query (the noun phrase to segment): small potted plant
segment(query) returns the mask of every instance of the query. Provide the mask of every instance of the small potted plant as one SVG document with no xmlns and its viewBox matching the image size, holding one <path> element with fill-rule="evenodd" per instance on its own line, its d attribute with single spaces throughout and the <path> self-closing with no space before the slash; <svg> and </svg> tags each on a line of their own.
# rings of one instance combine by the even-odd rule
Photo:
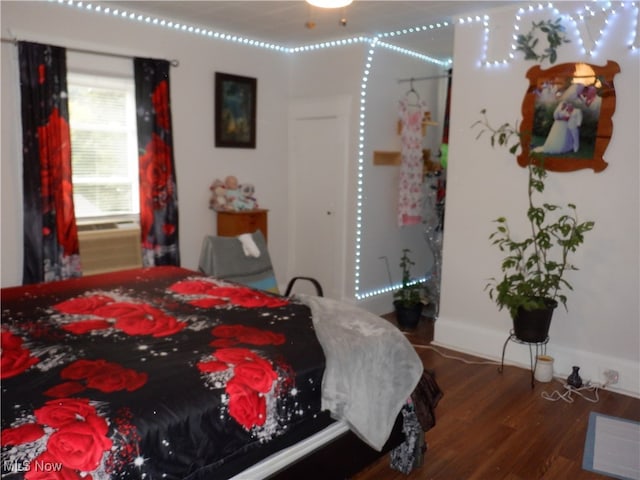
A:
<svg viewBox="0 0 640 480">
<path fill-rule="evenodd" d="M 490 297 L 500 309 L 507 308 L 512 318 L 515 336 L 524 342 L 543 342 L 547 337 L 553 311 L 561 302 L 566 309 L 567 298 L 564 292 L 573 288 L 564 275 L 569 271 L 578 269 L 569 261 L 571 256 L 584 241 L 584 234 L 594 228 L 594 221 L 579 221 L 576 207 L 572 202 L 562 206 L 545 202 L 543 196 L 547 174 L 542 153 L 531 151 L 526 166 L 528 173 L 527 187 L 528 207 L 525 213 L 529 225 L 528 232 L 519 235 L 512 231 L 506 218 L 500 216 L 495 220 L 496 228 L 490 236 L 492 243 L 505 255 L 501 262 L 502 278 L 491 278 L 486 287 Z M 564 36 L 564 29 L 559 20 L 534 23 L 533 31 L 539 29 L 546 34 L 549 46 L 542 55 L 537 55 L 533 49 L 537 41 L 532 34 L 518 36 L 518 50 L 525 52 L 525 59 L 543 60 L 549 58 L 551 64 L 557 59 L 556 48 L 569 41 Z M 474 123 L 474 127 L 481 127 L 478 137 L 488 131 L 492 146 L 508 147 L 510 153 L 516 155 L 522 140 L 522 132 L 507 123 L 495 128 L 488 121 L 485 110 L 481 110 L 482 119 Z"/>
<path fill-rule="evenodd" d="M 398 323 L 401 327 L 408 328 L 415 328 L 421 317 L 424 305 L 421 294 L 422 283 L 411 279 L 411 274 L 410 269 L 415 263 L 409 257 L 410 250 L 405 248 L 402 252 L 403 253 L 399 264 L 402 270 L 402 284 L 400 288 L 394 292 L 393 296 L 394 300 L 393 303 Z"/>
</svg>

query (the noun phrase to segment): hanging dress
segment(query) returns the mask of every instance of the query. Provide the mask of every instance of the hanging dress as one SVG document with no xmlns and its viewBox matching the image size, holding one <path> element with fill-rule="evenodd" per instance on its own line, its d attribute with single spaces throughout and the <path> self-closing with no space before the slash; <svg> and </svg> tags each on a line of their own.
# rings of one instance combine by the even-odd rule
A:
<svg viewBox="0 0 640 480">
<path fill-rule="evenodd" d="M 401 164 L 398 188 L 398 209 L 397 213 L 398 227 L 419 224 L 422 220 L 423 180 L 423 172 L 422 121 L 426 108 L 424 101 L 420 101 L 416 104 L 411 104 L 406 97 L 399 101 L 399 117 L 402 125 L 401 132 Z"/>
</svg>

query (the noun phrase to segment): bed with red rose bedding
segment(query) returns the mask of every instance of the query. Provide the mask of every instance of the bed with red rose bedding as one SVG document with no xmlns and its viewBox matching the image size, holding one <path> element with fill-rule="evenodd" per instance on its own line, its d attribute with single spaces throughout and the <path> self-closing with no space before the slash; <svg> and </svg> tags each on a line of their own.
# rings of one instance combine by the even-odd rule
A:
<svg viewBox="0 0 640 480">
<path fill-rule="evenodd" d="M 321 388 L 327 360 L 316 335 L 309 307 L 301 302 L 225 282 L 177 267 L 156 267 L 2 290 L 2 433 L 2 477 L 31 479 L 214 479 L 231 477 L 264 457 L 332 424 L 333 420 L 322 407 Z"/>
</svg>

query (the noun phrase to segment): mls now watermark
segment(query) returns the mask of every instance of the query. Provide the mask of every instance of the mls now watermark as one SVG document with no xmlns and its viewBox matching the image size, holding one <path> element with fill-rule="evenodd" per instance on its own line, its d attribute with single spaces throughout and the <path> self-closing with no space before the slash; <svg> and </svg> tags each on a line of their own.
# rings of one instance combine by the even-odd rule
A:
<svg viewBox="0 0 640 480">
<path fill-rule="evenodd" d="M 2 460 L 2 474 L 28 472 L 32 471 L 45 473 L 60 472 L 63 467 L 62 463 L 58 462 L 43 461 L 35 460 L 32 461 Z"/>
</svg>

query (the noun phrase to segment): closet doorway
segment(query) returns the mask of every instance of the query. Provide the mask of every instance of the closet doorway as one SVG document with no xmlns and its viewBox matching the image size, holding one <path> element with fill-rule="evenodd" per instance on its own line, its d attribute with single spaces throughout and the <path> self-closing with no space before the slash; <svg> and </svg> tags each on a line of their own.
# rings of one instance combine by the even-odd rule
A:
<svg viewBox="0 0 640 480">
<path fill-rule="evenodd" d="M 296 275 L 312 276 L 320 281 L 324 288 L 325 296 L 341 300 L 344 296 L 346 270 L 345 266 L 346 198 L 349 133 L 349 115 L 351 99 L 348 95 L 324 98 L 298 99 L 293 101 L 289 113 L 289 259 L 289 277 Z"/>
</svg>

